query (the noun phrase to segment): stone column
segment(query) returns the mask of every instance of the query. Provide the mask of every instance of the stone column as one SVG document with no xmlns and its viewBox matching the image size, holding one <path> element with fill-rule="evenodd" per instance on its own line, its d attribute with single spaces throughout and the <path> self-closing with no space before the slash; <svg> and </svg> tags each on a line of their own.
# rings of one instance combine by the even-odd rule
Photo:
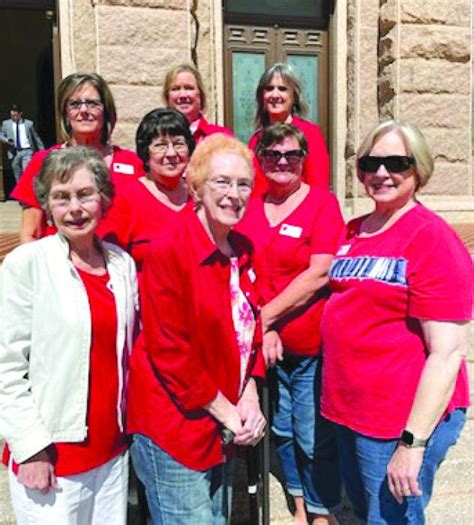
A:
<svg viewBox="0 0 474 525">
<path fill-rule="evenodd" d="M 421 128 L 432 148 L 435 157 L 436 167 L 433 178 L 422 192 L 428 205 L 445 213 L 448 218 L 459 221 L 470 210 L 474 210 L 473 199 L 471 141 L 471 68 L 470 64 L 471 20 L 471 0 L 452 0 L 433 3 L 422 0 L 380 0 L 380 39 L 378 57 L 379 79 L 377 96 L 381 118 L 396 118 L 409 120 Z"/>
<path fill-rule="evenodd" d="M 364 201 L 361 197 L 364 194 L 355 174 L 355 153 L 362 139 L 369 129 L 378 122 L 377 84 L 378 66 L 377 54 L 378 42 L 378 32 L 379 0 L 347 0 L 347 129 L 346 152 L 346 217 L 359 214 Z"/>
</svg>

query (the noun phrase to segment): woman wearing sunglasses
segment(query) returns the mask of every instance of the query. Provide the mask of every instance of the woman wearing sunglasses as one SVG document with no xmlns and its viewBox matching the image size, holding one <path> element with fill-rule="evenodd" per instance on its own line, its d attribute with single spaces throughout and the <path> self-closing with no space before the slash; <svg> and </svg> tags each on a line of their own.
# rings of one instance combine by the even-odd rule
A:
<svg viewBox="0 0 474 525">
<path fill-rule="evenodd" d="M 46 215 L 36 197 L 34 190 L 34 180 L 40 170 L 46 156 L 50 150 L 81 145 L 92 147 L 99 152 L 110 171 L 113 183 L 123 177 L 137 177 L 143 174 L 142 162 L 135 153 L 111 144 L 110 139 L 116 123 L 117 114 L 112 92 L 102 77 L 98 74 L 74 73 L 61 80 L 57 93 L 58 101 L 57 105 L 59 120 L 58 126 L 64 142 L 35 154 L 20 178 L 19 182 L 12 193 L 12 197 L 19 201 L 23 207 L 20 240 L 24 243 L 56 232 L 56 227 L 52 223 L 47 224 Z"/>
<path fill-rule="evenodd" d="M 324 361 L 322 401 L 322 414 L 337 424 L 338 444 L 346 489 L 356 514 L 369 523 L 424 523 L 424 509 L 430 500 L 435 473 L 450 447 L 456 443 L 465 421 L 469 397 L 465 358 L 468 347 L 467 324 L 472 314 L 472 264 L 469 254 L 456 234 L 444 221 L 417 201 L 416 192 L 426 185 L 433 172 L 433 157 L 423 135 L 413 124 L 391 120 L 377 125 L 365 138 L 357 153 L 357 173 L 368 195 L 374 201 L 374 212 L 349 222 L 329 272 L 332 295 L 326 306 L 322 322 Z"/>
<path fill-rule="evenodd" d="M 319 415 L 319 395 L 321 366 L 319 324 L 326 297 L 327 273 L 344 224 L 336 197 L 326 190 L 312 187 L 302 181 L 303 164 L 307 151 L 307 141 L 300 130 L 290 124 L 276 123 L 263 130 L 256 148 L 256 152 L 268 184 L 268 192 L 253 199 L 239 229 L 253 241 L 261 264 L 258 269 L 265 305 L 262 310 L 263 333 L 268 332 L 263 348 L 268 367 L 275 368 L 269 376 L 272 390 L 273 426 L 277 448 L 288 491 L 294 497 L 296 508 L 295 523 L 325 524 L 335 522 L 331 515 L 336 511 L 340 501 L 340 485 L 334 432 L 331 424 Z M 273 331 L 278 332 L 283 346 L 270 338 Z"/>
<path fill-rule="evenodd" d="M 308 145 L 302 171 L 302 180 L 307 183 L 327 190 L 329 186 L 329 157 L 323 135 L 319 126 L 303 118 L 307 111 L 307 106 L 304 100 L 302 85 L 291 65 L 283 63 L 276 63 L 267 69 L 260 79 L 256 94 L 257 111 L 256 122 L 257 129 L 249 141 L 249 147 L 254 151 L 264 128 L 270 124 L 280 122 L 294 125 L 302 132 L 306 139 Z M 256 172 L 254 195 L 264 194 L 267 188 L 266 178 L 257 158 L 254 164 Z"/>
</svg>

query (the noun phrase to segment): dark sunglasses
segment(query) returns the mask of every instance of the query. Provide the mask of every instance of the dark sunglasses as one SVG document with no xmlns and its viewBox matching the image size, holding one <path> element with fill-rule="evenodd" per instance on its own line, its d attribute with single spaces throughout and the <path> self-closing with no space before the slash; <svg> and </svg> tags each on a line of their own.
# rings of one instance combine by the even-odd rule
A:
<svg viewBox="0 0 474 525">
<path fill-rule="evenodd" d="M 415 165 L 415 158 L 410 156 L 403 156 L 393 155 L 391 156 L 382 157 L 372 156 L 364 156 L 358 159 L 358 166 L 360 171 L 365 172 L 373 173 L 377 172 L 381 165 L 384 165 L 387 171 L 394 173 L 400 173 L 409 169 L 410 167 Z"/>
<path fill-rule="evenodd" d="M 272 164 L 278 164 L 283 157 L 284 157 L 287 163 L 291 165 L 297 165 L 305 155 L 304 151 L 300 149 L 297 150 L 293 150 L 282 152 L 275 150 L 264 150 L 260 152 L 261 158 L 265 161 Z"/>
</svg>

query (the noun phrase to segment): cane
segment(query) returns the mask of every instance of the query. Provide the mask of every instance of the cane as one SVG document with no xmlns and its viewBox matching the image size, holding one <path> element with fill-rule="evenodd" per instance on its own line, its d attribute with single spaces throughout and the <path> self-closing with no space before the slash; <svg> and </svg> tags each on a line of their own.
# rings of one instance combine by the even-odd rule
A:
<svg viewBox="0 0 474 525">
<path fill-rule="evenodd" d="M 221 432 L 222 444 L 222 448 L 224 459 L 222 467 L 222 475 L 223 481 L 222 494 L 222 511 L 225 518 L 225 523 L 229 525 L 230 521 L 229 507 L 228 494 L 227 479 L 228 475 L 227 446 L 233 442 L 235 435 L 230 429 L 224 427 Z"/>
<path fill-rule="evenodd" d="M 250 446 L 246 447 L 247 475 L 247 489 L 249 501 L 249 516 L 251 525 L 262 525 L 262 515 L 259 494 L 261 491 L 261 486 L 260 465 L 261 445 L 259 444 L 254 447 Z"/>
<path fill-rule="evenodd" d="M 270 431 L 268 429 L 263 438 L 261 446 L 259 448 L 261 451 L 260 457 L 261 467 L 261 475 L 262 495 L 261 499 L 262 513 L 262 525 L 270 525 L 270 510 L 269 487 L 270 455 Z M 266 380 L 262 387 L 262 411 L 269 427 L 270 425 L 270 409 L 268 384 Z"/>
</svg>

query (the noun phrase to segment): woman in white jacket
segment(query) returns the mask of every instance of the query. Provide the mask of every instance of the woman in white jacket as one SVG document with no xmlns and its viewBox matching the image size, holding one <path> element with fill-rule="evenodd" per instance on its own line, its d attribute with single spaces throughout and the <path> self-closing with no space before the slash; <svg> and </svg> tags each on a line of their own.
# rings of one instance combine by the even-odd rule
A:
<svg viewBox="0 0 474 525">
<path fill-rule="evenodd" d="M 0 432 L 8 443 L 7 457 L 12 501 L 18 523 L 125 523 L 128 455 L 123 429 L 123 421 L 128 357 L 134 337 L 138 299 L 134 262 L 125 252 L 113 245 L 101 242 L 95 235 L 95 229 L 114 195 L 109 173 L 99 154 L 85 146 L 56 150 L 49 154 L 35 183 L 37 197 L 58 230 L 58 234 L 18 247 L 6 257 L 0 271 Z"/>
</svg>

